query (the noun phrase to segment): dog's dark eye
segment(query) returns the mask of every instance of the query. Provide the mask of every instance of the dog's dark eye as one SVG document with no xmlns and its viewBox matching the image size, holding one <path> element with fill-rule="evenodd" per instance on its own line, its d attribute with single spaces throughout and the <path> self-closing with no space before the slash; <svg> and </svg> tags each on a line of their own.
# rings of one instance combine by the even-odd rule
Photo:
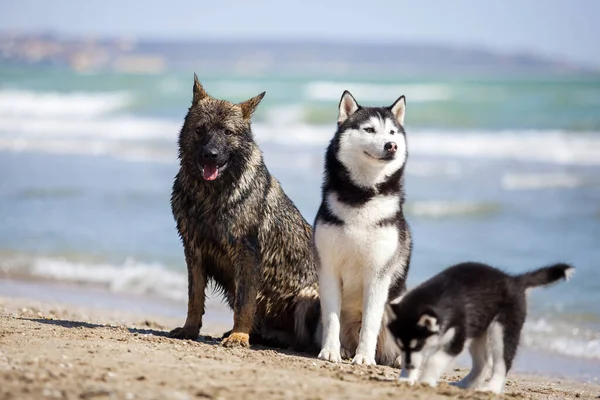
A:
<svg viewBox="0 0 600 400">
<path fill-rule="evenodd" d="M 224 134 L 228 136 L 230 136 L 234 133 L 232 131 L 227 129 L 227 130 L 224 131 Z"/>
<path fill-rule="evenodd" d="M 202 128 L 199 126 L 198 125 L 195 129 L 195 133 L 197 134 L 201 134 L 202 132 Z"/>
<path fill-rule="evenodd" d="M 374 128 L 370 127 L 366 127 L 364 128 L 365 132 L 370 133 L 375 133 L 375 132 Z"/>
<path fill-rule="evenodd" d="M 389 132 L 391 135 L 395 134 L 395 132 L 396 131 L 392 130 Z"/>
</svg>

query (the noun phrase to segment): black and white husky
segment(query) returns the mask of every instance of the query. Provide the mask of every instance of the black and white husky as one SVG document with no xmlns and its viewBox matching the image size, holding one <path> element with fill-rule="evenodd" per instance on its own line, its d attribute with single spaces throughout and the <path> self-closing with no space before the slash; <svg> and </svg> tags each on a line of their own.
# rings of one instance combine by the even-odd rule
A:
<svg viewBox="0 0 600 400">
<path fill-rule="evenodd" d="M 324 180 L 322 188 L 322 202 L 314 223 L 314 240 L 318 271 L 323 330 L 321 351 L 318 358 L 338 363 L 342 357 L 353 357 L 353 364 L 393 364 L 401 352 L 387 329 L 386 303 L 399 297 L 406 290 L 405 281 L 409 266 L 411 250 L 411 237 L 408 225 L 403 216 L 403 175 L 408 152 L 403 124 L 406 100 L 403 95 L 388 107 L 361 107 L 349 92 L 344 91 L 339 106 L 338 128 L 326 151 Z"/>
<path fill-rule="evenodd" d="M 402 372 L 399 378 L 412 384 L 418 381 L 434 386 L 442 374 L 466 346 L 469 350 L 472 358 L 472 368 L 468 375 L 454 385 L 464 388 L 472 388 L 499 393 L 503 391 L 506 377 L 516 353 L 522 328 L 526 318 L 526 289 L 550 284 L 561 279 L 568 279 L 575 269 L 567 264 L 557 264 L 515 276 L 510 275 L 484 264 L 468 262 L 450 267 L 411 290 L 396 304 L 390 305 L 395 315 L 388 326 L 402 350 Z M 490 364 L 492 368 L 490 381 L 485 384 Z"/>
</svg>

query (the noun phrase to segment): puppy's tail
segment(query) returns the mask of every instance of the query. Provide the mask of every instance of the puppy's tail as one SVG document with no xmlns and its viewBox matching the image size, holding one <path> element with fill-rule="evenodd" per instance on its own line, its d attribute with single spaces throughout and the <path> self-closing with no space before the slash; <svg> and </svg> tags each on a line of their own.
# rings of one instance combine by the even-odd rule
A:
<svg viewBox="0 0 600 400">
<path fill-rule="evenodd" d="M 575 268 L 568 264 L 560 263 L 534 270 L 514 277 L 525 288 L 529 288 L 548 285 L 553 283 L 562 279 L 567 280 L 572 276 L 575 271 Z"/>
</svg>

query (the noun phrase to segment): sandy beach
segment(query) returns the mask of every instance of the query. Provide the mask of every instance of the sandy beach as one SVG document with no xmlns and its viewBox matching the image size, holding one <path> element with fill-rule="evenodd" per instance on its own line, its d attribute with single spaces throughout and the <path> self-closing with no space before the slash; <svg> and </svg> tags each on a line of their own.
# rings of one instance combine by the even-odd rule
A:
<svg viewBox="0 0 600 400">
<path fill-rule="evenodd" d="M 387 367 L 358 367 L 345 363 L 338 365 L 323 362 L 307 355 L 255 346 L 249 349 L 226 349 L 220 346 L 218 336 L 229 326 L 219 323 L 206 323 L 199 341 L 183 341 L 166 338 L 166 332 L 182 323 L 179 318 L 135 312 L 110 305 L 106 307 L 49 301 L 35 296 L 0 296 L 0 399 L 38 399 L 42 398 L 79 399 L 105 398 L 126 399 L 191 399 L 195 398 L 222 399 L 234 398 L 253 399 L 361 399 L 365 398 L 424 399 L 477 399 L 498 398 L 493 395 L 456 389 L 443 382 L 437 389 L 421 386 L 409 387 L 396 381 L 399 370 Z M 510 373 L 504 397 L 540 399 L 600 398 L 600 384 L 522 375 Z M 445 376 L 445 381 L 455 381 L 465 374 L 466 370 L 457 368 Z"/>
</svg>

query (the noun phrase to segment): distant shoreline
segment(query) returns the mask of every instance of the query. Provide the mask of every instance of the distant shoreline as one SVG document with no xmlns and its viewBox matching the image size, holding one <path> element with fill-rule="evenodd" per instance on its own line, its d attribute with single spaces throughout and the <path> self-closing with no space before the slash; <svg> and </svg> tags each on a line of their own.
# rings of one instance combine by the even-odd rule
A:
<svg viewBox="0 0 600 400">
<path fill-rule="evenodd" d="M 460 47 L 436 44 L 386 43 L 367 43 L 303 40 L 157 40 L 123 37 L 105 38 L 81 37 L 47 34 L 20 34 L 0 31 L 0 64 L 64 66 L 79 72 L 115 71 L 121 73 L 133 73 L 152 74 L 174 69 L 194 71 L 206 73 L 210 71 L 237 75 L 270 74 L 278 72 L 293 73 L 306 73 L 315 72 L 337 76 L 345 76 L 349 74 L 403 76 L 426 74 L 441 76 L 455 75 L 476 76 L 499 74 L 526 74 L 531 76 L 587 74 L 600 76 L 600 69 L 529 52 L 505 53 L 474 47 Z"/>
</svg>

